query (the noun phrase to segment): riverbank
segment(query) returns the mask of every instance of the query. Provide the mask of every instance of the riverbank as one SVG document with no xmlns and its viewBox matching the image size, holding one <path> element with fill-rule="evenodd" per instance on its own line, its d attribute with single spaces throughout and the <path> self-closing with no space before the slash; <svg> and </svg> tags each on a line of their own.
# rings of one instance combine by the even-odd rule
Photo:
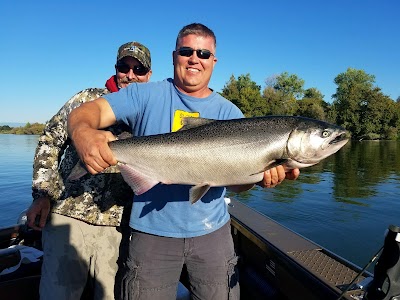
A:
<svg viewBox="0 0 400 300">
<path fill-rule="evenodd" d="M 24 126 L 16 127 L 12 127 L 8 125 L 4 125 L 0 126 L 0 134 L 16 134 L 33 135 L 37 135 L 42 134 L 45 125 L 44 124 L 36 123 L 30 124 L 29 122 Z"/>
</svg>

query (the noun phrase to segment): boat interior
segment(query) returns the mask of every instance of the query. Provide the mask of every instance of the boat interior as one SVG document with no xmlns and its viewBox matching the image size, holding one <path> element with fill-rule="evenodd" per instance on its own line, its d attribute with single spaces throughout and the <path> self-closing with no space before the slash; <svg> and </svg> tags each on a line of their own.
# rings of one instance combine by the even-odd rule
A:
<svg viewBox="0 0 400 300">
<path fill-rule="evenodd" d="M 238 263 L 241 293 L 241 299 L 263 299 L 282 300 L 301 299 L 314 300 L 358 299 L 363 299 L 363 286 L 373 275 L 296 233 L 234 199 L 227 199 L 231 220 L 232 235 L 239 259 Z M 31 263 L 23 264 L 14 272 L 4 275 L 0 275 L 0 294 L 3 299 L 39 299 L 38 290 L 40 279 L 41 260 Z M 41 249 L 41 233 L 27 228 L 24 224 L 0 229 L 0 272 L 17 264 L 21 259 L 21 255 L 18 250 L 8 246 L 18 244 Z M 189 293 L 181 290 L 183 286 L 188 287 L 186 273 L 182 272 L 181 281 L 182 285 L 178 294 L 178 299 L 189 299 Z M 89 288 L 80 299 L 90 299 L 90 293 Z"/>
</svg>

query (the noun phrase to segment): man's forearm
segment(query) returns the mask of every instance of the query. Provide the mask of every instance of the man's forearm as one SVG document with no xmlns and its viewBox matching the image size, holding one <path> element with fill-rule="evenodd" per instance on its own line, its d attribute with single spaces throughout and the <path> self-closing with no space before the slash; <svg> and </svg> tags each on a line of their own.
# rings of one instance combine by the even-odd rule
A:
<svg viewBox="0 0 400 300">
<path fill-rule="evenodd" d="M 68 134 L 71 139 L 74 140 L 74 135 L 76 131 L 80 128 L 85 128 L 98 129 L 105 128 L 112 125 L 116 122 L 116 119 L 112 109 L 106 99 L 102 98 L 95 99 L 96 100 L 83 104 L 71 112 L 68 119 Z"/>
<path fill-rule="evenodd" d="M 100 110 L 98 106 L 94 102 L 85 103 L 73 110 L 70 114 L 68 118 L 68 125 L 67 123 L 68 134 L 71 139 L 74 140 L 74 135 L 77 129 L 82 128 L 87 128 L 98 129 L 100 122 Z"/>
</svg>

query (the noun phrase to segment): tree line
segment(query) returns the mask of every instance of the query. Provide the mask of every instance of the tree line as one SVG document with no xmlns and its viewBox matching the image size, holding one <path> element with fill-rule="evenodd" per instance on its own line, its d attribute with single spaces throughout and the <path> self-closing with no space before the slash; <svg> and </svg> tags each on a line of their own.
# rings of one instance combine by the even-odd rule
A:
<svg viewBox="0 0 400 300">
<path fill-rule="evenodd" d="M 18 134 L 35 135 L 39 135 L 43 133 L 44 125 L 45 124 L 35 123 L 32 124 L 28 122 L 25 126 L 19 127 L 11 127 L 7 125 L 0 126 L 0 133 L 3 134 Z"/>
<path fill-rule="evenodd" d="M 395 101 L 388 96 L 383 94 L 380 88 L 375 85 L 375 77 L 362 70 L 350 68 L 336 76 L 334 82 L 337 86 L 336 93 L 332 95 L 333 103 L 328 103 L 323 100 L 324 96 L 316 87 L 304 89 L 304 80 L 295 74 L 283 73 L 265 79 L 266 86 L 262 91 L 260 86 L 251 80 L 250 74 L 241 75 L 236 78 L 233 74 L 224 87 L 221 94 L 240 108 L 246 117 L 253 117 L 269 115 L 294 115 L 318 119 L 342 126 L 351 132 L 353 139 L 378 139 L 393 140 L 400 139 L 400 97 Z"/>
</svg>

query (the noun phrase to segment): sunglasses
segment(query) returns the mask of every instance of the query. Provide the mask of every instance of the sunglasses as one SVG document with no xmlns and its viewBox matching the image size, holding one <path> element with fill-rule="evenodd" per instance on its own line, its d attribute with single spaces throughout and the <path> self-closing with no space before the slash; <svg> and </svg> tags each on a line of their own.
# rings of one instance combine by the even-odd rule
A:
<svg viewBox="0 0 400 300">
<path fill-rule="evenodd" d="M 143 66 L 135 66 L 132 68 L 127 64 L 121 63 L 120 63 L 116 65 L 118 72 L 125 73 L 125 74 L 129 72 L 132 69 L 133 73 L 136 75 L 141 76 L 146 75 L 149 71 L 148 69 Z"/>
<path fill-rule="evenodd" d="M 212 56 L 215 56 L 209 50 L 205 49 L 198 49 L 196 50 L 190 47 L 182 47 L 176 50 L 176 52 L 181 56 L 188 57 L 192 56 L 194 51 L 196 52 L 198 58 L 203 59 L 209 59 L 211 55 Z"/>
</svg>

